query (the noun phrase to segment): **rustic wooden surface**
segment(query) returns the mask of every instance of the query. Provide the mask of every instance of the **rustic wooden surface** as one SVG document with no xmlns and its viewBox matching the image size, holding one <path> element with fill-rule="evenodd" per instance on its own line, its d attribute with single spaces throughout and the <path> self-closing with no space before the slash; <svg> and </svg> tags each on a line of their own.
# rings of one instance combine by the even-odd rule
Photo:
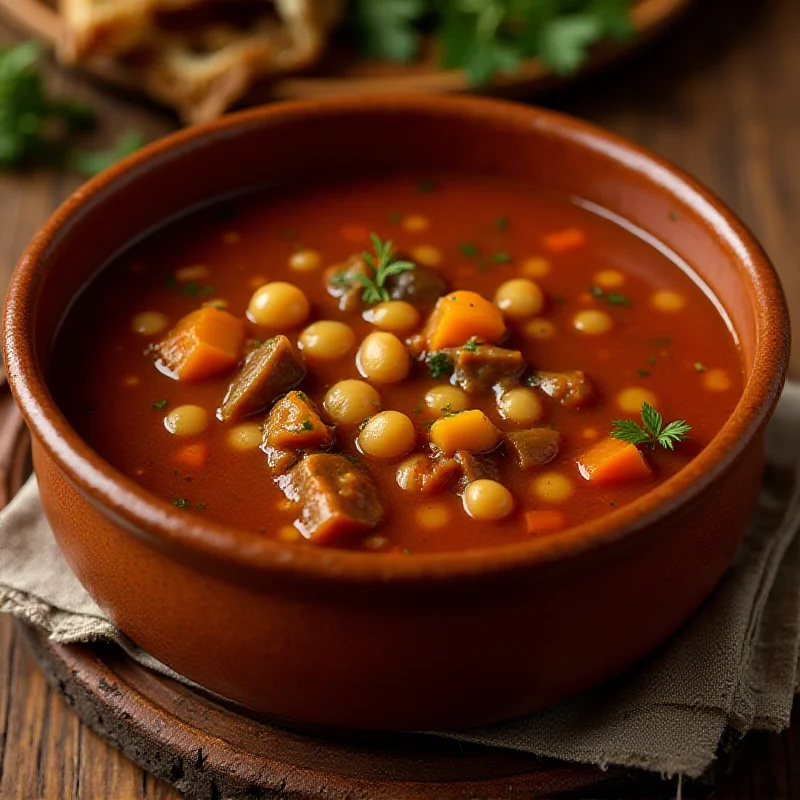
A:
<svg viewBox="0 0 800 800">
<path fill-rule="evenodd" d="M 603 124 L 664 154 L 711 186 L 736 210 L 762 240 L 782 276 L 795 318 L 800 320 L 800 1 L 790 0 L 699 0 L 696 8 L 651 49 L 612 71 L 544 102 Z M 177 793 L 125 760 L 84 726 L 45 683 L 8 619 L 0 619 L 0 798 L 44 798 L 122 800 L 175 800 Z M 800 797 L 800 723 L 781 735 L 758 734 L 748 737 L 740 748 L 733 773 L 719 780 L 714 797 L 729 800 Z M 5 282 L 28 238 L 54 207 L 79 181 L 71 176 L 37 173 L 0 180 L 0 281 Z M 96 142 L 104 143 L 126 128 L 135 128 L 154 138 L 175 126 L 167 115 L 130 98 L 120 97 L 52 70 L 53 87 L 93 103 L 103 123 Z M 792 372 L 800 378 L 800 347 L 795 347 Z M 9 40 L 14 32 L 0 29 L 0 36 Z"/>
</svg>

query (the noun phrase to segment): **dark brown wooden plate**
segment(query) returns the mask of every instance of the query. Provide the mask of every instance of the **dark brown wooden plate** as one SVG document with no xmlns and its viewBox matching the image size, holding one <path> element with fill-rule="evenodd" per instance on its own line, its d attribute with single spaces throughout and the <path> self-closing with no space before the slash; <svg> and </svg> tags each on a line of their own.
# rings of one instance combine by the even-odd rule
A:
<svg viewBox="0 0 800 800">
<path fill-rule="evenodd" d="M 267 85 L 257 87 L 248 98 L 249 103 L 262 102 L 272 99 L 303 99 L 352 94 L 418 93 L 435 94 L 469 91 L 470 87 L 463 70 L 440 70 L 432 52 L 413 65 L 401 65 L 363 60 L 350 50 L 334 47 L 318 65 L 302 74 L 280 78 Z M 628 43 L 604 44 L 595 48 L 581 74 L 603 67 L 646 43 L 689 6 L 692 0 L 635 0 L 632 12 L 635 34 Z M 0 0 L 0 11 L 27 34 L 41 39 L 52 46 L 61 38 L 61 22 L 51 0 Z M 532 95 L 573 80 L 576 76 L 558 77 L 538 59 L 529 59 L 514 75 L 499 77 L 488 89 L 488 93 Z M 132 89 L 130 79 L 110 61 L 93 65 L 92 72 L 105 81 Z"/>
</svg>

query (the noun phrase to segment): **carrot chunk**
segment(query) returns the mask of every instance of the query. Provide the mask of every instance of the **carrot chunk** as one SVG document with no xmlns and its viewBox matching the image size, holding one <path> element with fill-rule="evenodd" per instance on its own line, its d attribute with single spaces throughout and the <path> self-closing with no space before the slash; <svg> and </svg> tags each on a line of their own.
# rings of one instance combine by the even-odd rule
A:
<svg viewBox="0 0 800 800">
<path fill-rule="evenodd" d="M 213 307 L 203 307 L 185 316 L 157 348 L 161 361 L 180 381 L 198 381 L 227 371 L 236 366 L 245 337 L 245 329 L 243 321 L 224 311 Z"/>
<path fill-rule="evenodd" d="M 650 467 L 637 446 L 614 438 L 609 437 L 599 442 L 576 460 L 581 474 L 587 480 L 598 485 L 613 485 L 638 481 L 650 478 L 652 474 Z"/>
<path fill-rule="evenodd" d="M 199 469 L 204 465 L 208 455 L 208 446 L 203 443 L 195 443 L 183 447 L 176 451 L 172 459 L 178 463 L 190 468 Z"/>
<path fill-rule="evenodd" d="M 563 230 L 554 232 L 544 236 L 543 241 L 543 246 L 549 251 L 556 254 L 569 252 L 581 248 L 586 242 L 587 238 L 585 233 L 580 228 L 570 228 Z"/>
<path fill-rule="evenodd" d="M 525 513 L 525 522 L 528 533 L 535 534 L 541 534 L 559 531 L 566 527 L 566 518 L 563 512 L 555 510 L 535 510 Z"/>
<path fill-rule="evenodd" d="M 494 304 L 475 292 L 464 290 L 459 290 L 446 295 L 438 300 L 426 326 L 424 336 L 430 350 L 438 350 L 442 348 L 462 345 L 472 337 L 477 337 L 486 341 L 495 343 L 503 337 L 506 331 L 502 313 Z"/>
</svg>

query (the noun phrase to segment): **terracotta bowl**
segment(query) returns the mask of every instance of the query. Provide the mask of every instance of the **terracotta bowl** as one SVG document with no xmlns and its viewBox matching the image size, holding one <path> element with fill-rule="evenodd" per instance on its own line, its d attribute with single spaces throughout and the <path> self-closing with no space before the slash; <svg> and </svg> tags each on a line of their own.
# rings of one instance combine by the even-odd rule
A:
<svg viewBox="0 0 800 800">
<path fill-rule="evenodd" d="M 68 563 L 107 615 L 134 641 L 172 668 L 214 692 L 260 712 L 304 723 L 367 729 L 433 729 L 466 726 L 509 718 L 558 701 L 615 674 L 657 646 L 688 618 L 718 582 L 736 550 L 758 491 L 763 460 L 762 433 L 780 393 L 788 364 L 788 316 L 778 280 L 759 245 L 719 200 L 670 165 L 629 143 L 577 120 L 529 107 L 486 100 L 394 97 L 280 105 L 256 109 L 159 140 L 88 183 L 65 202 L 29 246 L 14 274 L 5 310 L 4 343 L 9 381 L 33 435 L 33 456 L 45 509 Z M 73 430 L 47 391 L 48 361 L 57 327 L 77 292 L 126 243 L 193 205 L 252 185 L 401 166 L 507 174 L 602 205 L 660 239 L 695 268 L 725 306 L 738 332 L 747 379 L 743 398 L 716 438 L 686 469 L 627 507 L 559 535 L 501 548 L 404 558 L 288 545 L 193 518 L 152 496 L 101 459 Z"/>
</svg>

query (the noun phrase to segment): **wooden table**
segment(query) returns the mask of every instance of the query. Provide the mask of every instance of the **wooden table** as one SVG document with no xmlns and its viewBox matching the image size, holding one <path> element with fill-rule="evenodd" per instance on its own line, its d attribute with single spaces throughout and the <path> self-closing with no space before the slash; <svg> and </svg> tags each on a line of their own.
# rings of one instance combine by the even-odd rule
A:
<svg viewBox="0 0 800 800">
<path fill-rule="evenodd" d="M 716 190 L 759 236 L 781 274 L 795 318 L 800 320 L 800 0 L 700 0 L 696 8 L 650 49 L 611 71 L 545 101 L 563 110 L 596 121 L 667 156 Z M 89 731 L 49 688 L 21 644 L 13 623 L 0 617 L 0 798 L 174 799 L 178 793 L 144 773 Z M 800 797 L 800 724 L 781 735 L 756 734 L 746 738 L 733 773 L 721 781 L 716 799 Z M 0 281 L 6 282 L 21 249 L 58 202 L 79 184 L 76 178 L 44 172 L 0 180 Z M 137 128 L 153 139 L 175 127 L 169 115 L 130 98 L 120 97 L 51 68 L 53 87 L 94 105 L 104 123 L 96 142 L 108 142 L 125 128 Z M 795 347 L 793 374 L 800 378 L 800 347 Z M 0 29 L 0 37 L 10 38 L 13 33 Z"/>
</svg>

